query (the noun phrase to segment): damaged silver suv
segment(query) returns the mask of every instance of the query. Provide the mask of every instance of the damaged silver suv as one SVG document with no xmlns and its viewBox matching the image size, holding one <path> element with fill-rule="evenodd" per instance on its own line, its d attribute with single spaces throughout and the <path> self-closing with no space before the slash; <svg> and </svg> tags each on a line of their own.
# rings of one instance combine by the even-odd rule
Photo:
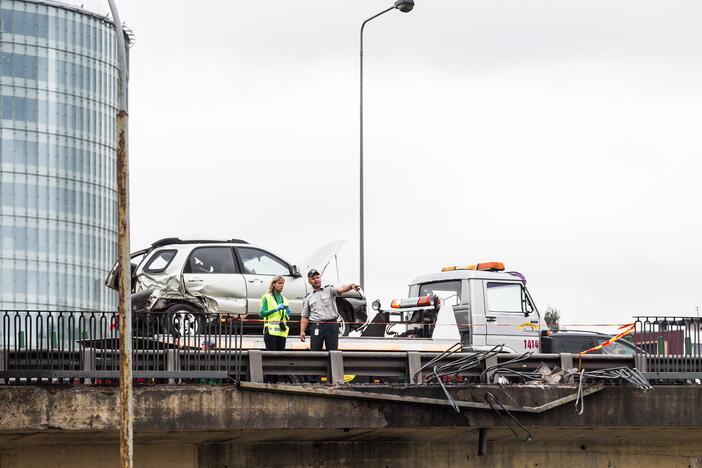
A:
<svg viewBox="0 0 702 468">
<path fill-rule="evenodd" d="M 150 247 L 131 254 L 131 278 L 133 318 L 135 331 L 146 330 L 157 333 L 163 332 L 181 336 L 202 332 L 212 321 L 231 316 L 246 316 L 244 327 L 246 333 L 261 333 L 263 327 L 258 319 L 261 296 L 266 292 L 272 278 L 281 274 L 286 280 L 284 294 L 289 300 L 293 314 L 290 321 L 291 334 L 299 334 L 299 323 L 303 300 L 311 288 L 298 267 L 265 250 L 238 239 L 222 240 L 182 240 L 178 238 L 166 238 L 153 243 Z M 367 321 L 366 301 L 362 294 L 352 290 L 336 300 L 340 315 L 341 333 L 345 334 Z M 313 268 L 323 272 L 343 244 L 342 240 L 322 246 L 302 264 L 305 272 Z M 106 287 L 118 290 L 118 268 L 116 263 L 106 281 Z M 153 330 L 154 322 L 161 330 Z"/>
</svg>

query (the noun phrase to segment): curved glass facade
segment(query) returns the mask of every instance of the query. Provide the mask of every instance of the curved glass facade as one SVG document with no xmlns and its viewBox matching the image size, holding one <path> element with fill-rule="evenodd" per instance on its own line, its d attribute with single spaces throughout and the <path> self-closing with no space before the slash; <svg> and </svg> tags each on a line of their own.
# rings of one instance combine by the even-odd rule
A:
<svg viewBox="0 0 702 468">
<path fill-rule="evenodd" d="M 115 167 L 115 121 L 118 71 L 113 25 L 100 17 L 69 7 L 29 0 L 2 0 L 0 7 L 0 309 L 37 310 L 113 310 L 116 306 L 115 293 L 104 286 L 104 280 L 117 255 L 117 201 Z"/>
</svg>

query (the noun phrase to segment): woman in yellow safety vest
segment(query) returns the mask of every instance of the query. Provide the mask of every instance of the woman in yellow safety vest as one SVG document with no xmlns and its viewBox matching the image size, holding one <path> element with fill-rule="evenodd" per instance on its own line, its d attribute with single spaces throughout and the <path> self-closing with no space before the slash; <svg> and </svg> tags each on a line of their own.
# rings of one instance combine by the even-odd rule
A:
<svg viewBox="0 0 702 468">
<path fill-rule="evenodd" d="M 263 319 L 264 325 L 264 341 L 266 346 L 266 350 L 272 351 L 285 349 L 286 341 L 289 331 L 287 324 L 291 311 L 287 300 L 282 294 L 285 283 L 285 279 L 281 276 L 277 276 L 272 279 L 267 293 L 262 296 L 259 316 Z"/>
</svg>

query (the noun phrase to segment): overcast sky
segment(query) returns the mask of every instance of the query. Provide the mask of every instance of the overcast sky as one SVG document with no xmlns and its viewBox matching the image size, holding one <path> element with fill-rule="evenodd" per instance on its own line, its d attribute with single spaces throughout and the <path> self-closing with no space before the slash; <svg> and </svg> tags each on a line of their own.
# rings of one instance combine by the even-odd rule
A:
<svg viewBox="0 0 702 468">
<path fill-rule="evenodd" d="M 625 323 L 635 314 L 695 315 L 695 305 L 702 305 L 702 206 L 700 202 L 702 94 L 702 5 L 699 1 L 523 0 L 419 0 L 411 13 L 390 12 L 368 24 L 365 41 L 366 201 L 366 292 L 371 299 L 403 296 L 412 277 L 440 270 L 441 266 L 497 260 L 524 274 L 541 311 L 551 305 L 561 310 L 563 324 Z M 382 0 L 284 2 L 119 0 L 120 14 L 138 37 L 131 53 L 130 126 L 132 249 L 169 236 L 239 237 L 266 248 L 295 264 L 321 244 L 337 239 L 348 239 L 339 260 L 341 281 L 358 280 L 358 31 L 362 21 L 392 4 Z"/>
</svg>

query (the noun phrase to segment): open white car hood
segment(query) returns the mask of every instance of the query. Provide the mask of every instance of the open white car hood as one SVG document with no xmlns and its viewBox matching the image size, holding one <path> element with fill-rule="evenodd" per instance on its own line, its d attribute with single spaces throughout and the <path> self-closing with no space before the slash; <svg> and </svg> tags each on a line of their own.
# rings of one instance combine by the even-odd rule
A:
<svg viewBox="0 0 702 468">
<path fill-rule="evenodd" d="M 323 275 L 325 270 L 334 258 L 334 257 L 345 243 L 347 241 L 341 240 L 336 240 L 322 246 L 315 251 L 299 265 L 300 272 L 304 277 L 310 269 L 315 269 Z"/>
</svg>

